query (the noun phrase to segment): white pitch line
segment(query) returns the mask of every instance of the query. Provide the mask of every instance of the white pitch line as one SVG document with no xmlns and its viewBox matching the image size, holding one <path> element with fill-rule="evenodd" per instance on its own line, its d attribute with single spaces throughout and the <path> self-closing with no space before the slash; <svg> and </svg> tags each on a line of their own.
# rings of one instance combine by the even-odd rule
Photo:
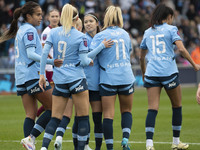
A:
<svg viewBox="0 0 200 150">
<path fill-rule="evenodd" d="M 18 140 L 0 140 L 0 143 L 11 143 L 9 142 L 16 143 L 20 143 L 20 141 Z M 129 141 L 129 143 L 141 144 L 145 144 L 147 142 L 139 141 Z M 161 144 L 173 144 L 170 142 L 155 142 L 154 140 L 154 143 Z M 63 140 L 64 143 L 71 143 L 74 141 L 70 140 Z M 200 145 L 200 143 L 194 143 L 184 142 L 191 145 Z M 41 141 L 43 140 L 36 140 L 36 144 L 38 142 L 39 143 L 43 142 Z M 121 141 L 114 141 L 114 143 L 121 143 Z M 91 142 L 95 143 L 95 141 L 90 141 L 92 140 L 88 141 Z M 54 142 L 54 140 L 51 141 Z M 105 143 L 104 140 L 103 143 Z"/>
</svg>

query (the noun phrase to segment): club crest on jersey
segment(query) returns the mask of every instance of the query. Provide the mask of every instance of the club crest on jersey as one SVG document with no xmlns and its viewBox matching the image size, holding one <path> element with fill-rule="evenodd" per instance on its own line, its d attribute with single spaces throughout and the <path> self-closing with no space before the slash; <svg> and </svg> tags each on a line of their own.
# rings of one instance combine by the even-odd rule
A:
<svg viewBox="0 0 200 150">
<path fill-rule="evenodd" d="M 87 39 L 85 38 L 83 38 L 84 46 L 87 47 Z"/>
<path fill-rule="evenodd" d="M 28 32 L 27 35 L 28 40 L 31 41 L 35 38 L 34 37 L 33 32 Z"/>
<path fill-rule="evenodd" d="M 179 30 L 178 32 L 177 30 L 177 34 L 180 36 Z"/>
<path fill-rule="evenodd" d="M 44 41 L 46 40 L 47 36 L 47 34 L 43 34 L 43 37 L 42 37 Z"/>
</svg>

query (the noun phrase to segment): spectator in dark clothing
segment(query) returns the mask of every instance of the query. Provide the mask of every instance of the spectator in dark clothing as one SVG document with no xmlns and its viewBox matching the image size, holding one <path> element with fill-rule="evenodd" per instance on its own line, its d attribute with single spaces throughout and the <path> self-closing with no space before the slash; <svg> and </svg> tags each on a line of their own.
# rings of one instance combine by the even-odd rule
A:
<svg viewBox="0 0 200 150">
<path fill-rule="evenodd" d="M 190 4 L 189 8 L 186 14 L 186 16 L 187 16 L 189 20 L 194 20 L 194 18 L 195 18 L 197 14 L 196 14 L 194 5 L 192 4 Z"/>
<path fill-rule="evenodd" d="M 133 37 L 135 37 L 139 35 L 139 31 L 141 31 L 141 29 L 140 29 L 142 25 L 142 21 L 141 21 L 138 13 L 134 10 L 130 11 L 130 16 L 129 23 L 130 25 L 129 30 Z"/>
</svg>

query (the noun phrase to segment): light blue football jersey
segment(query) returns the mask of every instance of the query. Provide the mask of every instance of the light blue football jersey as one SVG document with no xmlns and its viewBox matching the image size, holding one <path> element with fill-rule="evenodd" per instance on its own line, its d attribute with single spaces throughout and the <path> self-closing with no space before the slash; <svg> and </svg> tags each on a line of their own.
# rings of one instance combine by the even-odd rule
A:
<svg viewBox="0 0 200 150">
<path fill-rule="evenodd" d="M 94 64 L 95 65 L 91 66 L 84 67 L 84 70 L 88 84 L 88 89 L 94 91 L 99 91 L 99 78 L 100 74 L 99 70 L 100 72 L 99 64 L 96 56 L 94 60 L 93 59 Z M 89 52 L 90 50 L 90 45 L 92 41 L 93 38 L 87 33 L 86 32 L 86 36 L 88 41 Z"/>
<path fill-rule="evenodd" d="M 39 74 L 40 66 L 39 62 L 35 62 L 32 60 L 28 58 L 26 49 L 30 47 L 35 47 L 35 52 L 39 55 L 43 54 L 42 53 L 42 45 L 41 45 L 39 36 L 35 27 L 28 23 L 25 23 L 19 27 L 15 40 L 15 75 L 16 85 L 21 85 L 25 83 L 27 81 L 35 79 L 39 79 Z"/>
<path fill-rule="evenodd" d="M 91 49 L 95 49 L 104 39 L 108 40 L 110 39 L 114 41 L 114 45 L 110 48 L 106 48 L 101 51 L 98 55 L 98 59 L 100 66 L 100 84 L 117 85 L 123 85 L 132 84 L 135 80 L 135 78 L 133 74 L 130 62 L 130 51 L 132 50 L 131 41 L 128 33 L 123 29 L 116 26 L 112 27 L 109 27 L 103 31 L 95 35 L 90 46 Z"/>
<path fill-rule="evenodd" d="M 80 59 L 79 54 L 88 52 L 87 40 L 86 35 L 72 27 L 69 33 L 65 35 L 65 33 L 62 26 L 61 27 L 53 28 L 50 33 L 50 34 L 47 39 L 45 44 L 49 44 L 53 46 L 54 52 L 53 50 L 53 55 L 54 59 L 63 59 L 63 65 L 60 67 L 54 67 L 53 72 L 53 80 L 55 84 L 63 84 L 72 82 L 80 79 L 85 78 L 84 69 L 79 65 L 80 63 Z"/>
<path fill-rule="evenodd" d="M 169 76 L 174 73 L 177 73 L 178 71 L 175 59 L 174 48 L 174 42 L 181 39 L 179 35 L 177 27 L 163 23 L 165 24 L 155 26 L 155 29 L 150 28 L 145 31 L 140 47 L 142 49 L 147 49 L 148 51 L 147 56 L 146 54 L 147 64 L 145 75 L 150 76 Z"/>
</svg>

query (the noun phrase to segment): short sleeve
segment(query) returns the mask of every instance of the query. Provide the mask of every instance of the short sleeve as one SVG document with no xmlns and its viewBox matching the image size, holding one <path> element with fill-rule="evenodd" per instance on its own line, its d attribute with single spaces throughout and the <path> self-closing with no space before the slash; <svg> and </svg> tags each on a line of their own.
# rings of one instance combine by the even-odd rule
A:
<svg viewBox="0 0 200 150">
<path fill-rule="evenodd" d="M 140 48 L 145 50 L 146 49 L 147 49 L 146 41 L 146 37 L 144 33 L 144 35 L 142 41 L 140 45 Z"/>
<path fill-rule="evenodd" d="M 88 53 L 88 41 L 86 35 L 84 35 L 81 37 L 81 41 L 79 47 L 79 54 L 84 53 Z"/>
<path fill-rule="evenodd" d="M 171 30 L 170 31 L 170 32 L 172 36 L 171 35 L 172 39 L 172 43 L 173 43 L 178 40 L 182 40 L 178 31 L 178 28 L 175 26 L 173 26 Z"/>
<path fill-rule="evenodd" d="M 53 34 L 52 30 L 51 30 L 46 40 L 45 44 L 48 44 L 52 46 L 53 44 L 53 40 L 52 36 L 53 38 Z"/>
<path fill-rule="evenodd" d="M 27 32 L 25 34 L 23 38 L 25 45 L 25 47 L 26 49 L 30 47 L 36 47 L 36 40 L 37 42 L 36 38 L 37 40 L 36 36 L 38 36 L 38 35 L 35 30 L 31 29 L 27 30 Z"/>
</svg>

